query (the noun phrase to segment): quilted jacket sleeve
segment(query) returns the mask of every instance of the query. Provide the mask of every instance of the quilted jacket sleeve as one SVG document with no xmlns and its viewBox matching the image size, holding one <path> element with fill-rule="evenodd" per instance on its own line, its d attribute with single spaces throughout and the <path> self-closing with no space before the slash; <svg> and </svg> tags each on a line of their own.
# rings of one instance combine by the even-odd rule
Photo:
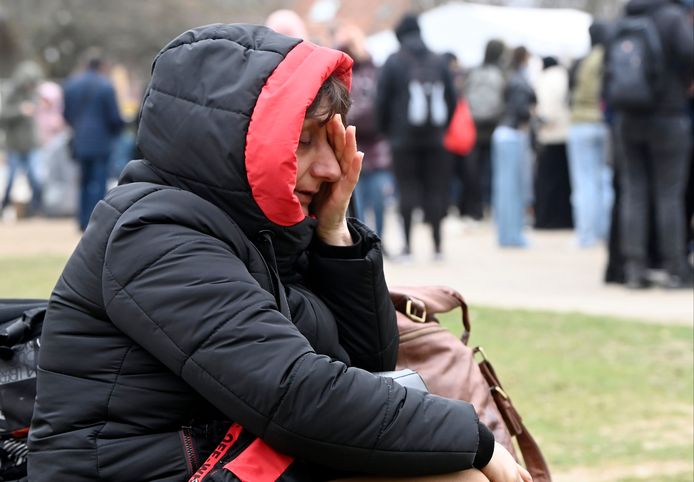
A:
<svg viewBox="0 0 694 482">
<path fill-rule="evenodd" d="M 356 244 L 350 247 L 331 247 L 315 241 L 312 247 L 310 277 L 313 290 L 330 308 L 337 321 L 341 345 L 347 350 L 353 365 L 372 372 L 393 370 L 397 359 L 398 341 L 398 333 L 394 309 L 390 299 L 384 276 L 381 243 L 377 236 L 359 221 L 351 219 L 349 227 Z"/>
<path fill-rule="evenodd" d="M 201 215 L 189 206 L 179 206 L 166 199 L 166 192 L 149 195 L 149 201 L 168 206 L 162 210 L 140 209 L 141 200 L 126 211 L 115 226 L 107 246 L 103 272 L 103 293 L 107 314 L 113 323 L 224 413 L 280 451 L 338 469 L 394 475 L 411 475 L 459 470 L 471 467 L 478 448 L 479 434 L 477 416 L 469 403 L 444 399 L 414 390 L 410 391 L 386 379 L 316 354 L 292 323 L 277 311 L 273 297 L 255 282 L 239 256 L 227 244 L 176 218 Z M 167 210 L 166 216 L 147 214 Z"/>
</svg>

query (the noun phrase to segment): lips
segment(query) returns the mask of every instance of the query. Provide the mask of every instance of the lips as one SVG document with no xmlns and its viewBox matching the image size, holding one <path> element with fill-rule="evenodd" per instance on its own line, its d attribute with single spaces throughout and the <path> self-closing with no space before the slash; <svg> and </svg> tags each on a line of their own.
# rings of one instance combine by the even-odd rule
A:
<svg viewBox="0 0 694 482">
<path fill-rule="evenodd" d="M 294 193 L 297 197 L 302 207 L 304 214 L 308 214 L 308 208 L 313 199 L 316 192 L 312 191 L 307 191 L 295 190 Z"/>
</svg>

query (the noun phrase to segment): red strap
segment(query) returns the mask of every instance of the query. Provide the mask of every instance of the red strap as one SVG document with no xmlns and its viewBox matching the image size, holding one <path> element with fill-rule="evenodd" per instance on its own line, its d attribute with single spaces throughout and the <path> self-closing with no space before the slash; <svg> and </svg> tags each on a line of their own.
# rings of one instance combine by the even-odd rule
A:
<svg viewBox="0 0 694 482">
<path fill-rule="evenodd" d="M 231 426 L 220 443 L 199 469 L 195 473 L 189 480 L 189 482 L 197 482 L 202 480 L 212 469 L 216 464 L 227 452 L 234 444 L 238 438 L 243 428 L 238 424 L 234 423 Z"/>
<path fill-rule="evenodd" d="M 293 457 L 282 454 L 271 448 L 260 439 L 256 439 L 237 457 L 225 465 L 224 468 L 230 471 L 243 482 L 275 482 L 285 471 L 293 461 Z"/>
</svg>

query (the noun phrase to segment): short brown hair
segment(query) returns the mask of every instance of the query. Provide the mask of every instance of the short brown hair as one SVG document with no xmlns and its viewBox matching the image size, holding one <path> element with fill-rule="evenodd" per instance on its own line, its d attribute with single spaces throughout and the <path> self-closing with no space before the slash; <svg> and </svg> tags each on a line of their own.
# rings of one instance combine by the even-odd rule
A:
<svg viewBox="0 0 694 482">
<path fill-rule="evenodd" d="M 313 101 L 306 111 L 306 117 L 321 118 L 327 121 L 336 114 L 340 114 L 345 124 L 346 116 L 351 104 L 351 100 L 349 92 L 344 83 L 332 74 L 322 85 Z"/>
</svg>

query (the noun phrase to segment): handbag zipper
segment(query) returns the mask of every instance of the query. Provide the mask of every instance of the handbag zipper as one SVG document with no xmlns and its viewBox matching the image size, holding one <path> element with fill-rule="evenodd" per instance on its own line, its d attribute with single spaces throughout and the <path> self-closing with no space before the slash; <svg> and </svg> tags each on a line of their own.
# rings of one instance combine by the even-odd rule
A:
<svg viewBox="0 0 694 482">
<path fill-rule="evenodd" d="M 406 332 L 400 335 L 400 343 L 404 343 L 420 337 L 433 333 L 442 331 L 446 331 L 446 327 L 436 326 L 431 326 L 427 327 Z"/>
</svg>

